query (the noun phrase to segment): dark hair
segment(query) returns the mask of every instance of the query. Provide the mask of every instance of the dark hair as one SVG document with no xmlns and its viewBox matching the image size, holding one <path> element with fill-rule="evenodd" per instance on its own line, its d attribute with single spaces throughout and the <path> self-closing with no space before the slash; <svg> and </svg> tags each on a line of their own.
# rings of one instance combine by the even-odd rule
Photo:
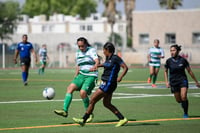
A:
<svg viewBox="0 0 200 133">
<path fill-rule="evenodd" d="M 155 39 L 154 42 L 156 41 L 156 42 L 160 43 L 159 39 Z"/>
<path fill-rule="evenodd" d="M 105 43 L 105 44 L 103 48 L 107 50 L 111 53 L 115 53 L 115 49 L 114 45 L 110 42 L 109 42 Z"/>
<path fill-rule="evenodd" d="M 91 46 L 88 42 L 86 38 L 82 37 L 81 37 L 77 39 L 77 43 L 79 41 L 85 42 L 83 43 L 87 45 L 87 46 Z"/>
<path fill-rule="evenodd" d="M 170 48 L 174 47 L 179 53 L 181 50 L 181 45 L 175 44 L 173 45 L 171 45 Z"/>
<path fill-rule="evenodd" d="M 27 34 L 23 34 L 22 37 L 26 37 L 24 36 L 28 37 L 28 35 Z"/>
</svg>

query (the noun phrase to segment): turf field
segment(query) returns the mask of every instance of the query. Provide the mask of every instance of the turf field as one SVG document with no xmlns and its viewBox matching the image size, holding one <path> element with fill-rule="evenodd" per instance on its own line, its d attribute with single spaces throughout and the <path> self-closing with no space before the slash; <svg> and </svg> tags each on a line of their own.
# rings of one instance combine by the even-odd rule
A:
<svg viewBox="0 0 200 133">
<path fill-rule="evenodd" d="M 190 132 L 193 133 L 200 133 L 200 89 L 197 89 L 191 79 L 190 87 L 191 88 L 188 93 L 189 101 L 189 119 L 182 119 L 183 114 L 180 105 L 176 103 L 174 98 L 169 89 L 165 88 L 164 83 L 164 75 L 162 69 L 160 72 L 158 78 L 158 88 L 153 88 L 145 82 L 149 74 L 148 68 L 134 68 L 130 69 L 127 75 L 119 85 L 113 96 L 113 104 L 117 106 L 120 111 L 128 118 L 129 123 L 122 127 L 116 128 L 114 127 L 118 120 L 111 112 L 104 108 L 101 101 L 96 106 L 94 112 L 95 116 L 93 122 L 88 124 L 84 127 L 80 127 L 79 125 L 73 123 L 72 117 L 82 117 L 85 111 L 81 100 L 80 99 L 78 92 L 74 92 L 73 99 L 69 113 L 69 117 L 65 118 L 58 116 L 53 113 L 53 109 L 62 109 L 63 104 L 63 100 L 67 86 L 73 78 L 74 73 L 74 69 L 47 69 L 45 75 L 38 75 L 35 69 L 30 70 L 29 81 L 29 85 L 25 87 L 21 81 L 21 71 L 20 68 L 16 70 L 0 70 L 0 133 L 53 133 L 98 133 L 140 133 L 179 133 L 177 132 L 186 133 Z M 55 87 L 56 95 L 53 100 L 45 100 L 42 96 L 42 91 L 46 86 Z M 200 69 L 192 69 L 198 79 L 200 80 Z M 102 73 L 102 69 L 100 69 L 100 74 Z"/>
</svg>

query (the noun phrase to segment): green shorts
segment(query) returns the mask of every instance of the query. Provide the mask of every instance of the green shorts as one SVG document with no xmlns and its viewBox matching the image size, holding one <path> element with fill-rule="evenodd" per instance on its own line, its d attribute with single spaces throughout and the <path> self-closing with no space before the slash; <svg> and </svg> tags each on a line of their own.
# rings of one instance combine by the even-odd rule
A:
<svg viewBox="0 0 200 133">
<path fill-rule="evenodd" d="M 86 91 L 88 95 L 90 95 L 92 91 L 95 86 L 97 78 L 97 77 L 92 76 L 88 76 L 80 74 L 79 74 L 73 79 L 72 83 L 76 85 L 78 87 L 78 91 L 83 90 L 85 90 Z"/>
<path fill-rule="evenodd" d="M 46 65 L 46 61 L 40 60 L 40 64 L 42 65 Z"/>
</svg>

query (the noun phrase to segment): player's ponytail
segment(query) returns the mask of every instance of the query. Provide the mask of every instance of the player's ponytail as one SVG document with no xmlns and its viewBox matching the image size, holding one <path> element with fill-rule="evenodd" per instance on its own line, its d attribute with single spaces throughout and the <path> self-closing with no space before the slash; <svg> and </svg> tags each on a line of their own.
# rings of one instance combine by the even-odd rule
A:
<svg viewBox="0 0 200 133">
<path fill-rule="evenodd" d="M 173 46 L 172 44 L 170 48 L 174 47 L 179 53 L 181 50 L 181 45 L 175 44 Z"/>
</svg>

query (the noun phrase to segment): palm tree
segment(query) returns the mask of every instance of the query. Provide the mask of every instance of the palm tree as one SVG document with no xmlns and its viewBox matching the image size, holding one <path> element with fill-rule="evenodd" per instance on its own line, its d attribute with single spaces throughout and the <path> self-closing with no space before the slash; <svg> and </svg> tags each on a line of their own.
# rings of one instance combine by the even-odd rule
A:
<svg viewBox="0 0 200 133">
<path fill-rule="evenodd" d="M 116 7 L 116 0 L 103 0 L 103 2 L 105 6 L 105 10 L 103 14 L 103 15 L 107 17 L 108 21 L 109 24 L 110 22 L 111 26 L 111 39 L 113 43 L 114 41 L 113 37 L 114 38 L 113 34 L 114 36 L 113 32 L 113 28 L 116 20 L 115 18 L 116 12 L 117 14 Z"/>
<path fill-rule="evenodd" d="M 166 9 L 177 9 L 178 6 L 182 6 L 182 1 L 184 0 L 159 0 L 159 3 L 161 7 L 166 7 Z"/>
<path fill-rule="evenodd" d="M 132 45 L 132 41 L 129 40 L 132 40 L 132 23 L 133 19 L 132 16 L 132 12 L 135 8 L 135 5 L 136 1 L 134 0 L 122 0 L 124 1 L 124 5 L 126 17 L 127 27 L 126 26 L 127 31 L 127 35 L 128 41 L 128 43 L 129 41 L 128 46 L 131 46 Z"/>
</svg>

